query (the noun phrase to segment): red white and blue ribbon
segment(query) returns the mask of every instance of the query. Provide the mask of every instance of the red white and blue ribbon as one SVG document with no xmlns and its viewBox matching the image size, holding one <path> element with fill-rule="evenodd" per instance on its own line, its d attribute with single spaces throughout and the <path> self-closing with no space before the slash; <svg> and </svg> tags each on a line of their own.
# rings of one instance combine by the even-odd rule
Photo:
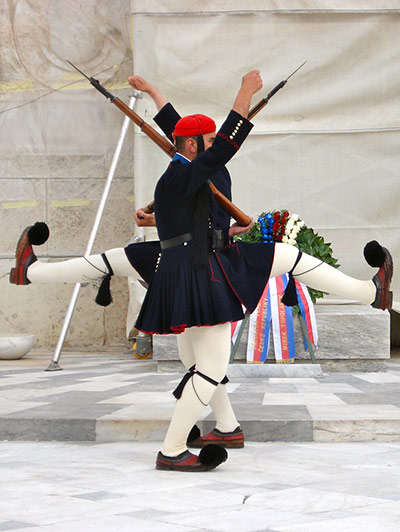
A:
<svg viewBox="0 0 400 532">
<path fill-rule="evenodd" d="M 247 362 L 262 363 L 266 361 L 268 353 L 270 340 L 270 331 L 271 311 L 269 289 L 269 284 L 267 284 L 265 288 L 259 303 L 255 311 L 250 315 L 249 324 L 249 328 L 247 348 Z"/>
<path fill-rule="evenodd" d="M 281 301 L 282 296 L 288 282 L 288 275 L 283 275 L 269 279 L 269 284 L 271 296 L 271 311 L 275 358 L 276 362 L 285 362 L 295 358 L 295 341 L 293 319 L 293 313 L 292 308 L 284 305 Z"/>
<path fill-rule="evenodd" d="M 247 349 L 247 363 L 266 363 L 268 353 L 272 326 L 272 335 L 274 343 L 275 360 L 279 363 L 294 361 L 295 353 L 295 340 L 292 308 L 284 305 L 281 301 L 282 296 L 288 282 L 288 274 L 271 278 L 266 286 L 256 310 L 250 315 Z M 300 312 L 304 319 L 310 340 L 313 345 L 317 345 L 318 337 L 314 306 L 306 286 L 296 280 L 295 282 Z M 232 343 L 236 343 L 242 321 L 232 324 Z M 305 349 L 309 348 L 305 340 Z"/>
</svg>

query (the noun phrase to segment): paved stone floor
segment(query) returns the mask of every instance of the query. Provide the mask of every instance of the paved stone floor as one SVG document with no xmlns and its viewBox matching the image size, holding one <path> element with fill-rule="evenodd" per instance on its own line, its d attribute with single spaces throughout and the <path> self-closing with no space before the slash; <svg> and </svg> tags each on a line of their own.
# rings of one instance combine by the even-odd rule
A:
<svg viewBox="0 0 400 532">
<path fill-rule="evenodd" d="M 110 353 L 64 353 L 61 362 L 64 371 L 45 372 L 52 355 L 35 353 L 17 361 L 0 361 L 0 530 L 99 532 L 232 532 L 337 532 L 398 532 L 400 525 L 400 364 L 390 361 L 387 373 L 331 373 L 311 378 L 233 378 L 229 386 L 233 403 L 246 435 L 245 449 L 230 450 L 228 461 L 214 471 L 199 474 L 156 471 L 153 464 L 175 402 L 170 393 L 180 378 L 180 374 L 156 374 L 154 361 L 137 361 L 131 355 Z M 202 422 L 206 431 L 213 426 L 212 415 L 207 411 Z"/>
<path fill-rule="evenodd" d="M 151 361 L 140 361 L 128 354 L 102 353 L 64 353 L 61 359 L 62 371 L 52 372 L 44 371 L 51 359 L 51 354 L 30 354 L 26 358 L 15 361 L 0 361 L 0 440 L 117 441 L 162 441 L 176 401 L 170 393 L 181 378 L 180 374 L 155 373 L 155 363 Z M 275 378 L 256 378 L 234 377 L 228 385 L 235 411 L 248 441 L 310 441 L 335 442 L 376 440 L 385 442 L 400 441 L 400 364 L 391 362 L 387 372 L 373 373 L 324 373 L 321 377 Z M 215 426 L 209 408 L 200 424 L 206 432 Z"/>
<path fill-rule="evenodd" d="M 150 442 L 77 443 L 73 442 L 0 442 L 0 531 L 13 530 L 53 532 L 225 532 L 338 532 L 398 532 L 400 525 L 400 443 L 248 443 L 244 449 L 230 451 L 228 460 L 217 469 L 206 473 L 184 473 L 157 471 L 153 467 L 159 444 Z"/>
</svg>

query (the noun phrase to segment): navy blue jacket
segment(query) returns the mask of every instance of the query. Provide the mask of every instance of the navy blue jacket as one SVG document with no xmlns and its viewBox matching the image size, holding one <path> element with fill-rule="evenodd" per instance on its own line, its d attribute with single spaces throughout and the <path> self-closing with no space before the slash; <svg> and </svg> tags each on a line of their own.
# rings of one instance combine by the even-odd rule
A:
<svg viewBox="0 0 400 532">
<path fill-rule="evenodd" d="M 181 117 L 170 103 L 167 103 L 158 113 L 154 118 L 154 120 L 168 138 L 173 141 L 172 133 L 177 122 Z M 222 229 L 225 234 L 225 241 L 228 242 L 228 230 L 230 226 L 231 217 L 216 201 L 211 200 L 210 203 L 211 207 L 210 214 L 211 223 L 213 228 Z M 232 200 L 231 186 L 231 179 L 228 170 L 224 167 L 217 169 L 216 173 L 211 176 L 211 180 L 218 190 L 226 197 L 230 200 Z M 212 194 L 210 190 L 210 195 L 212 198 Z"/>
<path fill-rule="evenodd" d="M 194 268 L 190 258 L 191 242 L 162 250 L 135 327 L 146 333 L 181 333 L 186 327 L 213 325 L 229 321 L 235 321 L 243 318 L 242 304 L 251 312 L 255 309 L 269 276 L 273 255 L 273 245 L 240 243 L 231 244 L 218 251 L 209 250 L 208 263 Z M 232 110 L 217 134 L 213 146 L 201 153 L 192 161 L 183 161 L 179 158 L 171 163 L 158 182 L 155 191 L 154 207 L 159 237 L 162 241 L 190 232 L 193 210 L 196 194 L 209 178 L 225 171 L 224 166 L 238 150 L 252 128 L 251 123 Z"/>
</svg>

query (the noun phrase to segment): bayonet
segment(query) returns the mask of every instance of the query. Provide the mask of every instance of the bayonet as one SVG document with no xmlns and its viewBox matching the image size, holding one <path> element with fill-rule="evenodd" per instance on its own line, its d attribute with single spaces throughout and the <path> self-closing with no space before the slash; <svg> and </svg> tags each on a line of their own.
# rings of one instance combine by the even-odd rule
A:
<svg viewBox="0 0 400 532">
<path fill-rule="evenodd" d="M 248 118 L 250 120 L 266 105 L 273 95 L 286 85 L 287 81 L 301 68 L 302 68 L 307 61 L 305 61 L 295 70 L 284 80 L 283 80 L 270 91 L 266 97 L 259 102 L 249 111 Z"/>
<path fill-rule="evenodd" d="M 111 100 L 109 101 L 113 103 L 116 97 L 109 92 L 106 88 L 101 85 L 99 81 L 92 77 L 87 76 L 87 75 L 78 68 L 71 62 L 68 59 L 67 62 L 76 70 L 88 80 L 91 84 L 94 87 L 107 98 Z"/>
</svg>

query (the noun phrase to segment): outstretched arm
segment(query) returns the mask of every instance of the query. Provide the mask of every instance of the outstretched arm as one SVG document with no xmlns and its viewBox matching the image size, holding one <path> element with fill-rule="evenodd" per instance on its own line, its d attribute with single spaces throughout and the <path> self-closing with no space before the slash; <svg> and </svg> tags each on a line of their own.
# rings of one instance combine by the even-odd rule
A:
<svg viewBox="0 0 400 532">
<path fill-rule="evenodd" d="M 233 107 L 233 110 L 240 114 L 243 117 L 247 118 L 249 112 L 251 99 L 253 95 L 257 92 L 262 88 L 263 84 L 260 74 L 259 70 L 253 70 L 243 76 L 241 86 L 236 97 Z"/>
<path fill-rule="evenodd" d="M 154 120 L 171 142 L 173 142 L 172 133 L 177 122 L 181 117 L 173 107 L 160 92 L 158 89 L 139 76 L 129 76 L 128 80 L 131 86 L 136 89 L 146 93 L 152 98 L 156 106 L 158 112 L 154 119 Z"/>
<path fill-rule="evenodd" d="M 146 93 L 152 98 L 155 104 L 158 111 L 159 111 L 168 103 L 164 96 L 160 92 L 157 88 L 139 76 L 129 76 L 128 81 L 131 86 L 136 89 Z"/>
</svg>

